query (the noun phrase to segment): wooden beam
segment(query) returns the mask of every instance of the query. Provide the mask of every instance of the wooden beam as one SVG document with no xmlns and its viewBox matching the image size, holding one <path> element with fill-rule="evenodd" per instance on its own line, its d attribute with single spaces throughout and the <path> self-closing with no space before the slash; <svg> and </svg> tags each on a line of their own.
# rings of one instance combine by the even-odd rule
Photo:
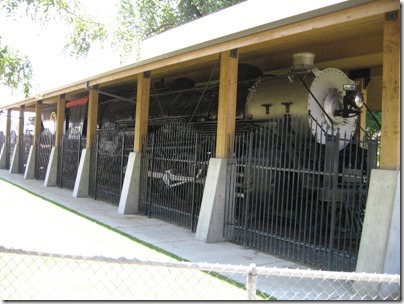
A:
<svg viewBox="0 0 404 304">
<path fill-rule="evenodd" d="M 148 131 L 149 102 L 150 98 L 150 72 L 146 72 L 138 74 L 137 89 L 137 96 L 135 116 L 134 148 L 134 152 L 142 152 L 143 148 L 143 141 Z"/>
<path fill-rule="evenodd" d="M 232 153 L 234 147 L 233 146 L 235 131 L 235 124 L 236 108 L 237 96 L 238 54 L 237 50 L 232 50 L 221 53 L 220 70 L 219 96 L 218 105 L 218 116 L 217 135 L 216 154 L 216 158 L 225 158 L 229 157 L 228 153 Z"/>
<path fill-rule="evenodd" d="M 90 84 L 99 84 L 121 78 L 127 77 L 136 73 L 140 73 L 145 70 L 153 70 L 154 74 L 162 67 L 166 68 L 174 65 L 178 67 L 199 60 L 204 57 L 211 56 L 226 51 L 237 48 L 241 52 L 255 50 L 262 48 L 262 43 L 267 43 L 275 40 L 292 41 L 298 37 L 301 39 L 308 38 L 315 34 L 329 35 L 328 31 L 339 28 L 348 24 L 360 24 L 365 18 L 368 23 L 370 18 L 377 18 L 387 12 L 399 8 L 401 3 L 397 0 L 392 0 L 386 1 L 382 0 L 368 3 L 347 9 L 297 22 L 276 27 L 249 35 L 234 39 L 230 38 L 212 45 L 200 46 L 195 50 L 185 50 L 180 54 L 174 54 L 170 56 L 164 55 L 162 59 L 151 61 L 121 70 L 117 70 L 116 72 L 90 81 Z"/>
<path fill-rule="evenodd" d="M 88 82 L 90 86 L 99 85 L 118 82 L 135 76 L 146 71 L 152 70 L 155 76 L 161 70 L 172 70 L 173 67 L 180 68 L 184 66 L 193 66 L 200 62 L 214 59 L 217 54 L 233 49 L 238 49 L 240 54 L 246 51 L 248 52 L 262 49 L 263 45 L 277 41 L 277 43 L 289 43 L 297 37 L 302 40 L 307 39 L 315 35 L 323 35 L 328 36 L 334 31 L 373 22 L 380 19 L 383 14 L 392 11 L 400 9 L 400 0 L 377 0 L 333 12 L 323 14 L 315 17 L 306 16 L 301 16 L 292 21 L 288 20 L 283 20 L 256 28 L 232 35 L 187 48 L 142 62 L 131 65 L 88 78 Z M 49 98 L 62 94 L 76 92 L 84 92 L 84 81 L 80 81 L 43 93 L 44 98 Z M 18 106 L 21 104 L 29 104 L 33 103 L 35 99 L 29 99 L 13 105 Z M 9 107 L 0 106 L 0 110 L 5 109 Z"/>
<path fill-rule="evenodd" d="M 99 96 L 98 87 L 96 86 L 95 85 L 94 89 L 90 89 L 89 92 L 88 110 L 87 125 L 86 149 L 91 149 L 92 141 L 96 134 L 97 128 L 98 108 L 99 100 Z"/>
<path fill-rule="evenodd" d="M 42 116 L 41 118 L 42 112 L 42 100 L 38 100 L 37 102 L 36 100 L 35 113 L 35 117 L 34 136 L 34 146 L 37 142 L 38 138 L 42 131 Z"/>
<path fill-rule="evenodd" d="M 385 169 L 400 170 L 400 80 L 400 12 L 397 11 L 392 13 L 386 14 L 386 19 L 384 24 L 383 63 L 383 76 L 382 99 L 382 119 L 380 165 L 380 169 Z"/>
<path fill-rule="evenodd" d="M 20 107 L 19 116 L 18 133 L 18 139 L 20 143 L 22 139 L 24 134 L 24 123 L 25 109 L 25 105 L 21 105 Z"/>
<path fill-rule="evenodd" d="M 55 145 L 57 148 L 59 141 L 63 135 L 64 131 L 63 126 L 64 128 L 65 110 L 65 95 L 63 94 L 58 96 L 57 103 L 56 122 L 56 132 Z"/>
<path fill-rule="evenodd" d="M 11 124 L 11 121 L 12 111 L 13 110 L 9 109 L 7 111 L 6 123 L 5 138 L 5 142 L 8 143 L 10 142 Z"/>
<path fill-rule="evenodd" d="M 366 131 L 367 119 L 367 110 L 365 106 L 361 109 L 361 112 L 358 117 L 359 138 L 361 142 L 363 141 L 366 134 L 364 131 L 365 129 Z M 367 90 L 365 86 L 365 80 L 366 79 L 362 78 L 360 79 L 359 80 L 359 88 L 362 94 L 363 94 L 364 102 L 367 106 Z"/>
</svg>

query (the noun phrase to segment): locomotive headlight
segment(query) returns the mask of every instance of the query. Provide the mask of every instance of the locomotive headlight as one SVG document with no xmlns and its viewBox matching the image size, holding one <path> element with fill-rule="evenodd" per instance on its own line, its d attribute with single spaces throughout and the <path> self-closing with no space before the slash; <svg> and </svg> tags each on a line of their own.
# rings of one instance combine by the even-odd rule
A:
<svg viewBox="0 0 404 304">
<path fill-rule="evenodd" d="M 346 93 L 343 100 L 343 109 L 334 111 L 334 115 L 336 116 L 340 116 L 344 118 L 347 118 L 352 117 L 358 115 L 361 111 L 359 110 L 363 107 L 364 101 L 362 93 L 355 91 L 346 91 Z"/>
<path fill-rule="evenodd" d="M 361 112 L 360 110 L 364 105 L 364 98 L 362 93 L 355 90 L 355 86 L 353 85 L 344 85 L 344 89 L 346 92 L 345 96 L 343 98 L 343 109 L 339 109 L 333 112 L 335 116 L 340 116 L 344 118 L 347 118 L 352 117 L 357 115 Z"/>
<path fill-rule="evenodd" d="M 361 109 L 364 105 L 364 98 L 362 93 L 360 92 L 356 92 L 353 98 L 353 106 L 357 108 L 357 109 Z"/>
<path fill-rule="evenodd" d="M 362 108 L 364 104 L 364 98 L 362 93 L 360 92 L 348 91 L 344 99 L 344 101 L 350 106 L 348 107 L 353 107 L 354 109 L 358 109 L 358 110 Z"/>
<path fill-rule="evenodd" d="M 347 102 L 349 106 L 350 106 L 356 109 L 360 109 L 363 107 L 364 103 L 364 98 L 362 93 L 357 91 L 356 85 L 354 84 L 345 84 L 343 87 L 344 91 L 346 91 L 346 95 L 343 102 Z"/>
</svg>

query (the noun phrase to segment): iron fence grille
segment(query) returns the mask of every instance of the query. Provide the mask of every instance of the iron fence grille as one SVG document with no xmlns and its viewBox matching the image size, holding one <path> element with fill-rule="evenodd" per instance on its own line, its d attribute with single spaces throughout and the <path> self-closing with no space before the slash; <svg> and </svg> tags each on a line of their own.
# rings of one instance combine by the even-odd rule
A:
<svg viewBox="0 0 404 304">
<path fill-rule="evenodd" d="M 337 131 L 335 136 L 324 138 L 325 144 L 318 144 L 309 129 L 322 136 L 325 126 L 319 126 L 312 122 L 306 133 L 307 120 L 294 118 L 292 129 L 290 118 L 286 118 L 263 123 L 250 131 L 236 136 L 234 157 L 229 162 L 228 170 L 225 221 L 225 237 L 230 241 L 262 250 L 308 264 L 322 269 L 351 271 L 355 269 L 365 208 L 368 183 L 367 182 L 371 167 L 375 165 L 377 144 L 370 141 L 361 142 L 352 140 L 346 135 L 341 136 Z M 298 132 L 292 130 L 302 130 Z"/>
<path fill-rule="evenodd" d="M 79 165 L 82 151 L 85 147 L 86 137 L 84 137 L 79 134 L 75 134 L 65 133 L 59 140 L 59 144 L 58 146 L 59 150 L 57 183 L 59 187 L 64 188 L 68 188 L 73 189 L 74 187 Z"/>
<path fill-rule="evenodd" d="M 5 140 L 6 136 L 5 136 L 3 131 L 0 131 L 0 153 L 2 148 L 3 150 L 3 145 L 4 145 L 6 141 Z M 3 153 L 7 153 L 6 150 L 7 152 L 7 148 L 5 145 L 4 148 L 5 149 Z"/>
<path fill-rule="evenodd" d="M 19 159 L 18 171 L 20 174 L 24 174 L 25 172 L 26 167 L 28 159 L 30 148 L 33 144 L 34 135 L 28 133 L 23 135 L 23 136 L 20 140 Z"/>
<path fill-rule="evenodd" d="M 92 148 L 90 170 L 91 174 L 90 179 L 90 185 L 89 192 L 95 199 L 99 199 L 116 204 L 118 204 L 124 179 L 129 153 L 133 151 L 134 141 L 134 133 L 130 132 L 120 132 L 113 128 L 109 128 L 100 130 L 99 130 L 92 143 Z"/>
<path fill-rule="evenodd" d="M 209 159 L 214 156 L 216 140 L 215 135 L 195 131 L 184 120 L 168 120 L 165 124 L 155 125 L 148 128 L 155 131 L 149 133 L 144 143 L 145 151 L 142 156 L 141 175 L 141 185 L 139 211 L 153 217 L 159 218 L 179 225 L 188 227 L 195 232 L 200 209 Z"/>
<path fill-rule="evenodd" d="M 44 180 L 46 176 L 46 173 L 50 157 L 51 150 L 54 144 L 55 140 L 54 136 L 48 129 L 44 129 L 38 137 L 36 145 L 36 150 L 35 171 L 35 175 L 34 175 L 37 180 Z"/>
</svg>

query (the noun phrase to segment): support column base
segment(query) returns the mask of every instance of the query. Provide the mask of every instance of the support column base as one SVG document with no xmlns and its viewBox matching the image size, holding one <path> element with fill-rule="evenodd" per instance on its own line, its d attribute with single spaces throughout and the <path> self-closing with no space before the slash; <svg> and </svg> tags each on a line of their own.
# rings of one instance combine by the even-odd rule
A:
<svg viewBox="0 0 404 304">
<path fill-rule="evenodd" d="M 139 200 L 140 178 L 141 157 L 141 153 L 131 152 L 129 155 L 124 181 L 119 202 L 118 213 L 123 214 L 134 214 L 138 213 Z"/>
<path fill-rule="evenodd" d="M 20 159 L 19 155 L 20 145 L 17 143 L 14 148 L 13 154 L 10 166 L 9 172 L 12 173 L 18 173 L 18 171 Z"/>
<path fill-rule="evenodd" d="M 6 169 L 6 151 L 7 147 L 6 143 L 3 143 L 2 148 L 1 146 L 0 157 L 0 169 Z"/>
<path fill-rule="evenodd" d="M 223 242 L 225 239 L 223 235 L 225 201 L 226 187 L 227 159 L 221 159 L 211 158 L 209 164 L 200 212 L 195 239 L 208 243 Z"/>
<path fill-rule="evenodd" d="M 91 149 L 83 149 L 80 160 L 80 162 L 77 174 L 74 188 L 73 193 L 73 197 L 88 197 L 89 195 L 89 185 L 90 171 Z"/>
<path fill-rule="evenodd" d="M 35 145 L 31 145 L 27 162 L 27 164 L 24 175 L 24 179 L 34 179 L 35 177 L 35 164 L 36 152 Z"/>
<path fill-rule="evenodd" d="M 49 161 L 45 178 L 44 185 L 46 187 L 50 187 L 57 186 L 57 176 L 58 156 L 58 151 L 59 151 L 58 147 L 53 146 L 55 147 L 52 147 Z"/>
</svg>

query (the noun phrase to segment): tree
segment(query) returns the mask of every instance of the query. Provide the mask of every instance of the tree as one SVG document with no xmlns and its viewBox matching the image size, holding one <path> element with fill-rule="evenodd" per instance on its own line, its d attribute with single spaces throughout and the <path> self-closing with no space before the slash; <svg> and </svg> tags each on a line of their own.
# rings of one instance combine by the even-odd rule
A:
<svg viewBox="0 0 404 304">
<path fill-rule="evenodd" d="M 26 56 L 22 55 L 17 51 L 11 48 L 6 45 L 2 45 L 0 36 L 0 83 L 4 85 L 13 89 L 17 89 L 22 88 L 25 95 L 28 97 L 31 86 L 30 82 L 32 78 L 33 71 L 32 70 L 31 64 Z"/>
<path fill-rule="evenodd" d="M 114 49 L 118 50 L 123 59 L 136 50 L 136 46 L 143 40 L 147 38 L 209 14 L 246 0 L 118 0 L 118 12 L 114 24 L 106 24 L 104 20 L 100 20 L 84 11 L 79 0 L 1 0 L 0 9 L 6 12 L 8 18 L 17 18 L 28 17 L 45 26 L 52 20 L 57 20 L 67 25 L 70 30 L 64 49 L 65 53 L 76 58 L 87 56 L 91 47 L 96 44 L 101 44 L 109 43 Z M 32 74 L 32 69 L 28 59 L 7 47 L 0 44 L 0 83 L 15 89 L 23 82 L 24 92 L 28 96 Z"/>
<path fill-rule="evenodd" d="M 382 117 L 381 112 L 376 112 L 370 113 L 369 110 L 366 114 L 366 131 L 369 136 L 371 139 L 375 139 L 380 138 L 381 134 L 381 130 L 380 125 L 381 125 Z"/>
<path fill-rule="evenodd" d="M 138 42 L 155 35 L 210 14 L 231 6 L 246 1 L 244 0 L 165 0 L 120 0 L 116 35 L 113 43 L 115 47 L 121 50 L 124 57 L 131 53 L 136 45 L 134 42 Z"/>
</svg>

